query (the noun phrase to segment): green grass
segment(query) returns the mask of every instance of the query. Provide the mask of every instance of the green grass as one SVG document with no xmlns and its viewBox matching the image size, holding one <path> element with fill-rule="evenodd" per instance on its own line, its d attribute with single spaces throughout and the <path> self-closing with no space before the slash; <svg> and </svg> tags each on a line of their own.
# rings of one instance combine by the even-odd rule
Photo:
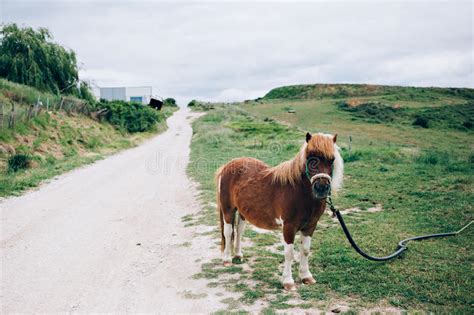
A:
<svg viewBox="0 0 474 315">
<path fill-rule="evenodd" d="M 266 101 L 262 103 L 256 102 L 242 105 L 242 109 L 261 119 L 272 119 L 290 125 L 298 127 L 302 131 L 312 131 L 338 133 L 340 146 L 349 147 L 349 138 L 352 138 L 351 145 L 358 148 L 377 147 L 403 147 L 417 150 L 421 148 L 438 150 L 447 149 L 453 149 L 464 157 L 472 152 L 472 148 L 469 144 L 472 140 L 472 131 L 466 130 L 455 130 L 447 128 L 417 128 L 408 123 L 375 123 L 359 118 L 353 113 L 339 109 L 337 103 L 346 99 L 324 99 L 320 100 L 284 100 Z M 423 107 L 423 111 L 430 107 L 437 107 L 445 105 L 444 100 L 437 103 L 432 103 Z M 293 114 L 288 113 L 283 109 L 288 106 L 292 106 L 297 112 Z M 410 110 L 419 106 L 405 106 Z M 453 110 L 457 109 L 454 105 Z"/>
<path fill-rule="evenodd" d="M 184 219 L 189 223 L 217 226 L 212 235 L 219 238 L 216 209 L 208 203 L 215 201 L 214 171 L 217 167 L 235 157 L 253 156 L 273 165 L 293 157 L 304 140 L 305 130 L 338 133 L 345 160 L 345 188 L 335 201 L 339 208 L 359 207 L 364 211 L 346 216 L 346 222 L 354 237 L 362 248 L 373 255 L 384 255 L 394 250 L 399 240 L 410 236 L 456 230 L 473 219 L 473 172 L 472 131 L 437 127 L 425 129 L 402 123 L 375 123 L 355 118 L 352 113 L 338 109 L 335 99 L 309 100 L 262 100 L 235 106 L 216 106 L 193 124 L 194 133 L 191 148 L 191 161 L 188 172 L 200 185 L 200 192 L 204 207 L 200 217 Z M 375 263 L 364 259 L 352 250 L 338 224 L 325 215 L 313 238 L 310 265 L 317 285 L 299 287 L 297 297 L 301 308 L 314 307 L 322 310 L 333 300 L 349 301 L 352 309 L 366 308 L 382 303 L 403 309 L 450 313 L 454 312 L 469 313 L 474 302 L 472 267 L 474 260 L 472 252 L 473 229 L 466 230 L 461 236 L 411 243 L 408 250 L 401 258 L 385 263 Z M 288 294 L 282 290 L 279 280 L 283 254 L 278 245 L 280 233 L 260 234 L 248 228 L 243 237 L 254 245 L 244 247 L 244 261 L 228 269 L 223 268 L 219 260 L 204 264 L 198 277 L 211 279 L 214 284 L 242 294 L 239 303 L 243 305 L 261 300 L 269 304 L 266 312 L 292 307 L 287 302 Z M 445 104 L 443 97 L 456 98 L 450 94 L 441 90 L 439 102 L 423 106 L 416 104 L 408 108 L 438 107 Z M 383 211 L 369 214 L 364 210 L 381 203 Z M 296 114 L 287 113 L 284 107 L 295 108 Z M 238 274 L 239 278 L 226 278 L 229 273 Z M 297 264 L 294 264 L 294 276 L 297 281 Z M 459 104 L 466 104 L 460 97 Z"/>
</svg>

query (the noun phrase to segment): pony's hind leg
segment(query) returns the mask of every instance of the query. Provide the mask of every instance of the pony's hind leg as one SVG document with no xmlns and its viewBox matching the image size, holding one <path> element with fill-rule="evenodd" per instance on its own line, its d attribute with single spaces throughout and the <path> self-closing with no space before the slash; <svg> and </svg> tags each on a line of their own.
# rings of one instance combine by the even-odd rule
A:
<svg viewBox="0 0 474 315">
<path fill-rule="evenodd" d="M 316 282 L 313 277 L 309 269 L 308 259 L 310 252 L 311 240 L 311 236 L 308 236 L 302 235 L 302 241 L 301 239 L 302 246 L 300 254 L 300 262 L 299 275 L 301 280 L 303 284 L 313 284 Z"/>
<path fill-rule="evenodd" d="M 240 215 L 238 215 L 237 218 L 236 236 L 235 251 L 235 256 L 233 256 L 237 259 L 242 259 L 243 255 L 241 246 L 241 242 L 245 227 L 246 223 L 245 219 Z"/>
<path fill-rule="evenodd" d="M 223 232 L 225 240 L 225 245 L 223 255 L 223 265 L 226 266 L 230 266 L 232 263 L 231 253 L 232 249 L 232 244 L 233 224 L 231 223 L 226 223 L 224 220 L 224 227 Z"/>
</svg>

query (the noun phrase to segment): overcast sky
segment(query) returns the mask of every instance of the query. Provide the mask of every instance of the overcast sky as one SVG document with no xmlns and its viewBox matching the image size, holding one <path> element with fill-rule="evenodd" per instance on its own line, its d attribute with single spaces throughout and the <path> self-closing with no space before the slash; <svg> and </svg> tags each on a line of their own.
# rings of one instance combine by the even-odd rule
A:
<svg viewBox="0 0 474 315">
<path fill-rule="evenodd" d="M 80 76 L 100 86 L 123 86 L 152 85 L 154 94 L 164 97 L 175 97 L 183 104 L 194 98 L 202 100 L 219 101 L 242 100 L 262 96 L 274 86 L 308 83 L 361 83 L 428 86 L 474 87 L 473 58 L 473 1 L 420 1 L 363 2 L 355 1 L 308 2 L 222 2 L 175 1 L 171 2 L 149 1 L 38 1 L 0 0 L 0 15 L 2 22 L 14 22 L 35 27 L 42 26 L 51 29 L 55 41 L 75 51 L 80 62 Z"/>
</svg>

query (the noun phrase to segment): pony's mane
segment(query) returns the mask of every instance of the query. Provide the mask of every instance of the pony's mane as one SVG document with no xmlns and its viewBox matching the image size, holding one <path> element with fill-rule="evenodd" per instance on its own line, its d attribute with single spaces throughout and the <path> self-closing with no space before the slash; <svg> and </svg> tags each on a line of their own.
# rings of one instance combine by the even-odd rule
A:
<svg viewBox="0 0 474 315">
<path fill-rule="evenodd" d="M 301 179 L 301 175 L 304 171 L 307 158 L 308 143 L 304 143 L 294 158 L 266 170 L 267 173 L 272 175 L 272 179 L 274 183 L 296 185 Z M 331 185 L 331 190 L 335 195 L 342 186 L 343 178 L 343 160 L 339 152 L 339 148 L 335 143 L 327 141 L 324 138 L 330 137 L 332 141 L 332 135 L 324 134 L 319 133 L 312 138 L 310 142 L 310 150 L 315 150 L 320 154 L 326 157 L 330 158 L 334 157 L 333 171 Z"/>
<path fill-rule="evenodd" d="M 338 192 L 342 187 L 343 183 L 343 179 L 344 163 L 342 157 L 340 153 L 340 147 L 335 144 L 334 143 L 335 148 L 334 155 L 335 159 L 333 165 L 333 171 L 331 183 L 331 191 L 335 196 Z"/>
<path fill-rule="evenodd" d="M 306 144 L 305 142 L 297 154 L 293 159 L 283 162 L 276 166 L 270 168 L 266 171 L 273 176 L 272 178 L 274 183 L 285 184 L 289 184 L 293 186 L 300 180 L 301 174 L 305 167 L 307 142 Z"/>
</svg>

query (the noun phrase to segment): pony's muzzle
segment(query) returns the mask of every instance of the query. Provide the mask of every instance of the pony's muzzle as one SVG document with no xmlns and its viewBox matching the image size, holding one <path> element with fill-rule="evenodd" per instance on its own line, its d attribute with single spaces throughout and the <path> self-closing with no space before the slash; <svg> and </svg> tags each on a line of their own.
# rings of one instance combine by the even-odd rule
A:
<svg viewBox="0 0 474 315">
<path fill-rule="evenodd" d="M 331 178 L 328 174 L 320 173 L 322 174 L 317 174 L 312 177 L 311 180 L 312 191 L 315 198 L 320 199 L 326 198 L 329 194 L 331 185 Z"/>
</svg>

